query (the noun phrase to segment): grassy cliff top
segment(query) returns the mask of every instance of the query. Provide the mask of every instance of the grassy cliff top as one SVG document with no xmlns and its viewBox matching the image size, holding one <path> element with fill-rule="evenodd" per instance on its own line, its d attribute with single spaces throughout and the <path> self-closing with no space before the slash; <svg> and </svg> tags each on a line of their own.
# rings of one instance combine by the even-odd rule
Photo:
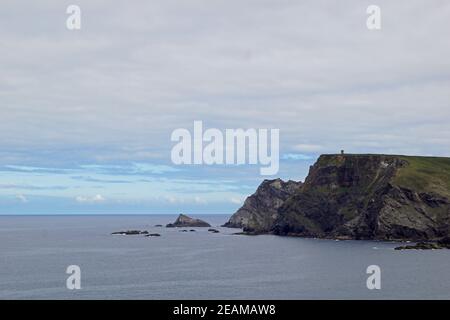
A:
<svg viewBox="0 0 450 320">
<path fill-rule="evenodd" d="M 399 170 L 396 176 L 395 181 L 398 185 L 421 192 L 428 192 L 433 191 L 445 196 L 450 197 L 450 158 L 438 157 L 406 156 L 400 156 L 398 157 L 408 162 L 408 165 Z"/>
<path fill-rule="evenodd" d="M 343 154 L 327 154 L 319 156 L 318 165 L 340 165 L 344 163 L 343 159 L 360 158 L 367 158 L 369 161 L 380 157 L 380 161 L 390 158 L 394 158 L 406 161 L 407 165 L 398 169 L 393 182 L 397 185 L 406 188 L 419 192 L 435 192 L 450 198 L 450 158 L 446 157 L 409 156 L 399 155 L 371 154 Z"/>
</svg>

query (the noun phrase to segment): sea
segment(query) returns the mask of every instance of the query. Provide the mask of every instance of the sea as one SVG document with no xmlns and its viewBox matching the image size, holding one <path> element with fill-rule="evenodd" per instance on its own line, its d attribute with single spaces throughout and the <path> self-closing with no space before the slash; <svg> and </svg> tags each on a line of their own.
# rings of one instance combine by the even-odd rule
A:
<svg viewBox="0 0 450 320">
<path fill-rule="evenodd" d="M 208 222 L 220 232 L 214 234 L 206 228 L 173 228 L 157 227 L 174 221 L 178 215 L 66 215 L 20 216 L 0 216 L 0 299 L 367 299 L 450 299 L 450 250 L 394 250 L 400 243 L 367 241 L 341 241 L 284 237 L 269 235 L 248 236 L 236 234 L 241 230 L 219 227 L 230 218 L 226 215 L 202 215 L 194 216 Z M 147 237 L 140 235 L 112 235 L 111 232 L 134 229 L 145 230 L 151 233 L 160 233 L 160 237 Z M 73 269 L 68 266 L 77 266 L 79 289 L 73 288 Z M 373 288 L 374 275 L 379 288 Z M 378 270 L 375 276 L 373 265 Z"/>
</svg>

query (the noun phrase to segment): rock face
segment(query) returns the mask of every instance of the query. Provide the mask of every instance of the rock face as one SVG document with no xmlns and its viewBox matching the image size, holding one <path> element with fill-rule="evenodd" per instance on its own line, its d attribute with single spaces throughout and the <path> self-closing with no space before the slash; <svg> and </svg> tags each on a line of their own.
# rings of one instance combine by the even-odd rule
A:
<svg viewBox="0 0 450 320">
<path fill-rule="evenodd" d="M 166 227 L 211 227 L 208 223 L 204 221 L 199 219 L 195 219 L 182 214 L 180 214 L 174 223 L 168 224 L 167 223 Z"/>
<path fill-rule="evenodd" d="M 272 197 L 269 192 L 257 198 L 258 190 L 242 208 L 237 211 L 226 225 L 243 227 L 245 231 L 255 233 L 271 233 L 281 235 L 351 239 L 408 240 L 438 240 L 450 234 L 450 158 L 397 156 L 383 155 L 322 155 L 312 167 L 303 185 L 286 198 Z M 259 188 L 266 189 L 266 180 Z M 268 203 L 279 204 L 267 207 Z"/>
<path fill-rule="evenodd" d="M 280 179 L 276 179 L 272 180 L 264 180 L 255 193 L 246 199 L 243 205 L 230 219 L 223 227 L 242 228 L 252 230 L 269 230 L 278 216 L 278 210 L 288 198 L 298 191 L 302 185 L 302 182 L 289 181 L 285 182 Z"/>
</svg>

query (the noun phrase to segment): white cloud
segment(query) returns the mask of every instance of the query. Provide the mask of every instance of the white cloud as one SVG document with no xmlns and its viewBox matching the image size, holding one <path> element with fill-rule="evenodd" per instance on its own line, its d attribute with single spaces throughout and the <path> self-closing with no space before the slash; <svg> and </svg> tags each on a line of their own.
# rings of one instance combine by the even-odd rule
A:
<svg viewBox="0 0 450 320">
<path fill-rule="evenodd" d="M 78 196 L 76 197 L 76 201 L 82 203 L 98 203 L 106 201 L 106 200 L 102 195 L 98 194 L 97 195 L 90 197 L 82 196 Z"/>
<path fill-rule="evenodd" d="M 209 202 L 205 199 L 199 196 L 188 197 L 178 196 L 168 195 L 163 198 L 167 201 L 172 204 L 189 204 L 204 205 L 208 203 Z"/>
<path fill-rule="evenodd" d="M 18 194 L 17 196 L 16 194 L 16 197 L 19 201 L 23 203 L 27 203 L 28 201 L 27 197 L 26 196 L 22 194 Z"/>
<path fill-rule="evenodd" d="M 286 153 L 288 154 L 283 154 L 281 157 L 282 160 L 310 160 L 315 159 L 311 156 L 297 153 Z"/>
<path fill-rule="evenodd" d="M 174 204 L 179 202 L 181 201 L 177 198 L 173 196 L 169 195 L 164 197 L 166 201 L 172 204 Z"/>
<path fill-rule="evenodd" d="M 194 199 L 194 202 L 197 204 L 207 204 L 207 201 L 204 199 L 198 196 L 197 195 Z"/>
<path fill-rule="evenodd" d="M 247 0 L 237 5 L 232 1 L 152 1 L 138 0 L 131 6 L 126 1 L 108 5 L 106 1 L 80 1 L 82 11 L 102 18 L 86 21 L 81 32 L 68 32 L 64 23 L 64 8 L 52 0 L 33 1 L 17 0 L 2 2 L 2 18 L 0 30 L 0 48 L 7 48 L 0 55 L 0 120 L 0 165 L 16 164 L 3 174 L 0 193 L 8 195 L 25 192 L 30 199 L 36 195 L 65 196 L 70 202 L 101 203 L 103 198 L 128 201 L 146 201 L 150 194 L 165 203 L 194 203 L 197 195 L 210 204 L 220 201 L 228 203 L 234 195 L 253 191 L 261 178 L 254 167 L 172 167 L 170 162 L 171 132 L 177 128 L 192 128 L 193 120 L 203 120 L 206 127 L 225 128 L 280 128 L 281 153 L 290 159 L 298 159 L 324 152 L 366 152 L 450 155 L 450 107 L 450 65 L 445 57 L 450 56 L 450 42 L 442 40 L 446 30 L 450 30 L 450 1 L 381 0 L 377 3 L 382 9 L 382 31 L 368 31 L 365 24 L 367 5 L 358 0 L 335 3 L 323 0 L 309 1 L 288 0 L 280 1 Z M 311 163 L 307 161 L 283 161 L 279 171 L 282 178 L 303 179 Z M 95 165 L 63 169 L 47 170 L 45 166 L 63 168 L 75 163 Z M 71 172 L 75 176 L 88 176 L 91 181 L 68 179 Z M 28 186 L 11 189 L 20 180 Z M 240 205 L 243 200 L 237 197 L 231 201 Z"/>
<path fill-rule="evenodd" d="M 234 204 L 238 204 L 239 205 L 243 203 L 243 200 L 241 198 L 233 197 L 231 199 L 230 197 L 230 202 Z"/>
<path fill-rule="evenodd" d="M 323 146 L 316 144 L 296 144 L 292 149 L 296 151 L 303 152 L 317 152 L 322 150 L 323 148 Z"/>
<path fill-rule="evenodd" d="M 289 146 L 312 139 L 332 150 L 349 149 L 355 137 L 383 131 L 396 137 L 382 143 L 383 148 L 399 152 L 448 153 L 450 142 L 438 146 L 428 142 L 441 136 L 450 141 L 446 121 L 450 116 L 449 101 L 450 66 L 444 57 L 450 56 L 450 41 L 440 41 L 443 30 L 450 30 L 450 4 L 445 1 L 426 2 L 419 0 L 379 1 L 383 14 L 383 25 L 380 33 L 366 29 L 366 6 L 355 0 L 337 4 L 323 1 L 247 1 L 238 5 L 229 1 L 174 1 L 138 1 L 132 6 L 125 2 L 110 6 L 103 2 L 83 2 L 80 7 L 91 16 L 102 16 L 84 27 L 81 33 L 67 32 L 61 18 L 60 8 L 51 1 L 40 1 L 37 6 L 22 0 L 6 2 L 2 7 L 4 28 L 0 28 L 0 46 L 9 48 L 0 58 L 0 97 L 2 101 L 0 134 L 2 138 L 0 159 L 29 159 L 29 153 L 40 160 L 59 154 L 97 161 L 140 161 L 168 157 L 170 131 L 192 125 L 192 119 L 200 114 L 207 125 L 209 121 L 216 127 L 276 127 L 282 129 L 282 145 Z M 323 150 L 315 144 L 299 144 L 295 152 L 318 152 Z M 354 148 L 363 151 L 377 151 L 369 146 Z M 168 168 L 149 168 L 160 173 Z M 27 14 L 17 9 L 27 5 Z M 430 125 L 426 130 L 420 130 L 424 122 Z"/>
</svg>

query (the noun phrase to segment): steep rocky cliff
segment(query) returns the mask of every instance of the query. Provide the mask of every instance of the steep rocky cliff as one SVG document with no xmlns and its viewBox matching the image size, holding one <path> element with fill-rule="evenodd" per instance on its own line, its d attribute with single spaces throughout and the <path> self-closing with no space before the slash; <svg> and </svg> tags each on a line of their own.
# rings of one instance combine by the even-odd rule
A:
<svg viewBox="0 0 450 320">
<path fill-rule="evenodd" d="M 271 228 L 277 216 L 277 212 L 287 199 L 298 191 L 303 183 L 290 180 L 286 182 L 280 179 L 275 179 L 273 180 L 264 180 L 253 195 L 247 198 L 244 204 L 230 219 L 224 226 L 227 227 L 241 228 L 254 230 L 267 230 Z"/>
<path fill-rule="evenodd" d="M 394 156 L 388 155 L 322 155 L 312 167 L 303 185 L 294 193 L 281 201 L 276 209 L 264 211 L 257 211 L 242 207 L 229 221 L 242 221 L 241 225 L 247 232 L 314 237 L 365 239 L 432 240 L 450 235 L 450 158 Z M 251 208 L 257 208 L 260 204 L 253 202 Z M 255 223 L 255 221 L 266 221 L 266 223 Z M 265 202 L 271 202 L 263 196 Z"/>
</svg>

